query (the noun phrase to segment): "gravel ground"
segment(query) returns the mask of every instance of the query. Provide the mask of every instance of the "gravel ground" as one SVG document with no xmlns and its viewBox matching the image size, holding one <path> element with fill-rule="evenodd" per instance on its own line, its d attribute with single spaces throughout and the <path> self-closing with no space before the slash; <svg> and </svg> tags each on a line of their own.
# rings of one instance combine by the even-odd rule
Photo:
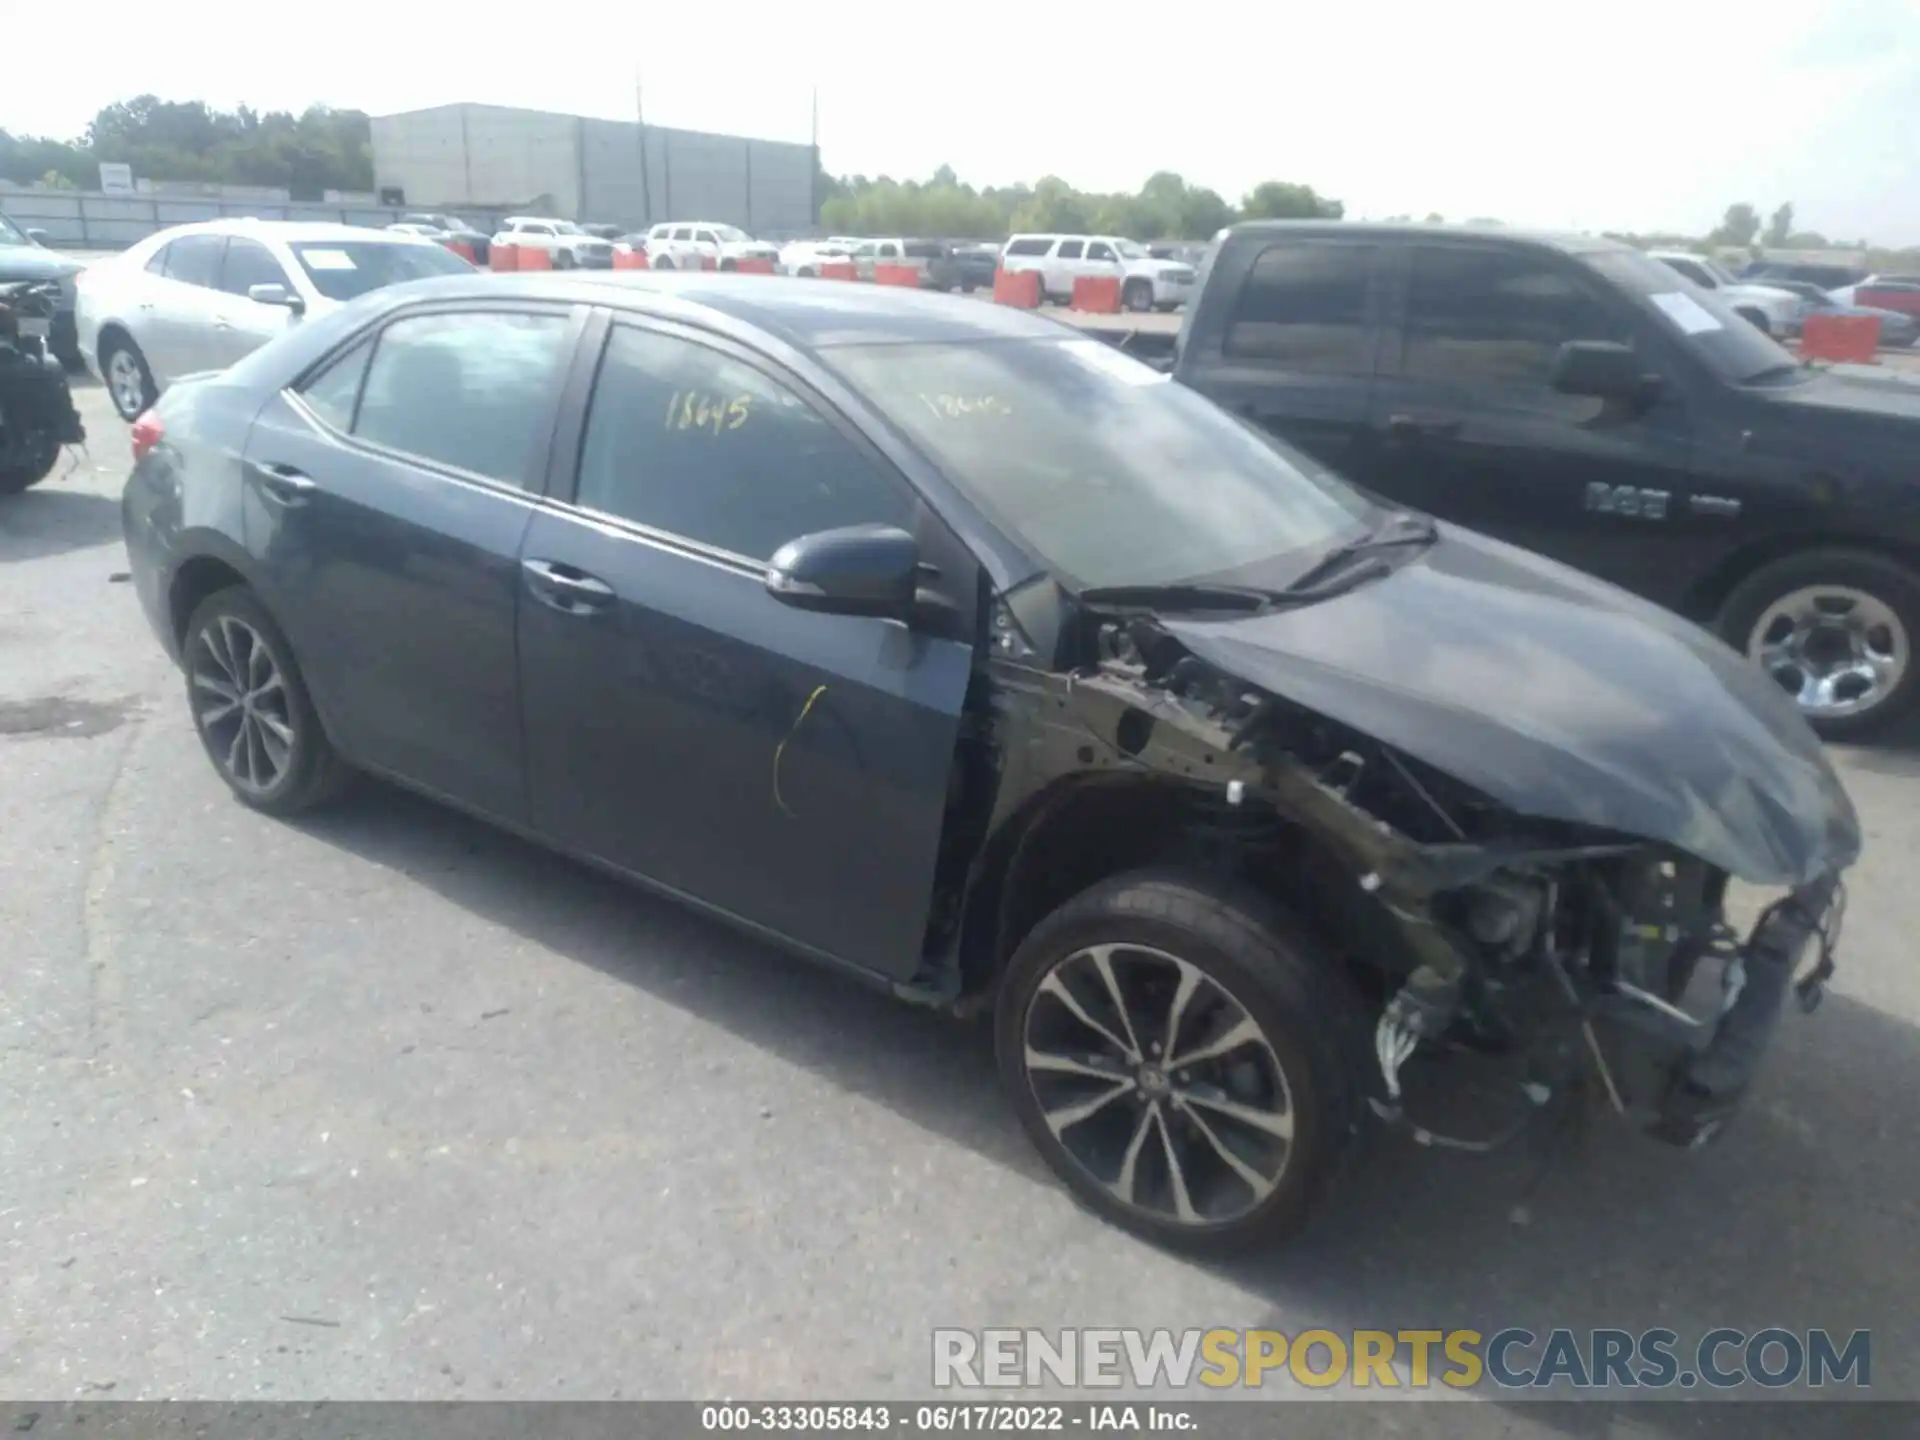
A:
<svg viewBox="0 0 1920 1440">
<path fill-rule="evenodd" d="M 1913 966 L 1920 759 L 1911 745 L 1839 754 L 1869 833 L 1835 992 L 1814 1018 L 1790 1017 L 1752 1107 L 1719 1147 L 1684 1156 L 1603 1126 L 1547 1169 L 1520 1152 L 1485 1161 L 1383 1144 L 1325 1223 L 1289 1252 L 1216 1269 L 1180 1262 L 1099 1225 L 1058 1190 L 1026 1147 L 996 1090 L 983 1032 L 885 1001 L 432 805 L 376 788 L 323 820 L 278 824 L 231 803 L 194 742 L 180 690 L 126 587 L 116 499 L 128 462 L 125 431 L 96 387 L 83 390 L 92 447 L 79 469 L 0 507 L 0 1244 L 0 1398 L 904 1397 L 928 1392 L 933 1326 L 1582 1326 L 1873 1328 L 1875 1396 L 1920 1396 L 1920 1204 L 1920 981 Z M 1507 1435 L 1599 1432 L 1511 1403 L 1489 1427 Z M 1634 1434 L 1696 1434 L 1692 1420 L 1648 1410 Z M 1407 1412 L 1396 1434 L 1437 1435 L 1436 1407 Z"/>
</svg>

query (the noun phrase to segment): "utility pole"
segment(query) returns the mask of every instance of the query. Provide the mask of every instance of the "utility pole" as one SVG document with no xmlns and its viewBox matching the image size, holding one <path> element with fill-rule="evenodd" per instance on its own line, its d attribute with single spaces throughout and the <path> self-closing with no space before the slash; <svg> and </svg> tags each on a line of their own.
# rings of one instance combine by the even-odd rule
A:
<svg viewBox="0 0 1920 1440">
<path fill-rule="evenodd" d="M 636 121 L 638 136 L 640 171 L 643 194 L 643 215 L 640 226 L 642 230 L 650 228 L 653 222 L 649 168 L 647 132 L 644 116 L 642 84 L 640 74 L 636 70 L 635 87 Z"/>
</svg>

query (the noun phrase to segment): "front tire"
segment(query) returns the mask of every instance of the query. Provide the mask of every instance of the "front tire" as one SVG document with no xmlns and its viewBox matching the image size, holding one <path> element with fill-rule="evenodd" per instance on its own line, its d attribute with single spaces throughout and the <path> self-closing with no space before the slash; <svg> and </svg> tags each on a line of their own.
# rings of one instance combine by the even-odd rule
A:
<svg viewBox="0 0 1920 1440">
<path fill-rule="evenodd" d="M 676 267 L 670 256 L 662 256 L 656 261 L 649 261 L 651 269 L 658 271 L 673 271 Z"/>
<path fill-rule="evenodd" d="M 1366 1015 L 1333 956 L 1298 924 L 1258 895 L 1205 875 L 1145 871 L 1113 877 L 1082 893 L 1037 925 L 1013 955 L 996 997 L 996 1047 L 1002 1080 L 1029 1138 L 1072 1191 L 1102 1217 L 1170 1248 L 1216 1257 L 1274 1243 L 1302 1229 L 1359 1132 Z"/>
<path fill-rule="evenodd" d="M 575 268 L 577 262 L 573 252 L 562 249 L 554 253 L 554 268 L 561 270 L 569 270 Z"/>
<path fill-rule="evenodd" d="M 34 436 L 32 448 L 22 447 L 22 454 L 10 458 L 8 462 L 0 466 L 0 496 L 16 495 L 45 479 L 51 474 L 59 459 L 62 447 L 59 442 L 47 437 Z"/>
<path fill-rule="evenodd" d="M 217 772 L 239 800 L 262 813 L 286 817 L 320 806 L 340 794 L 351 774 L 325 734 L 285 636 L 250 590 L 238 585 L 212 594 L 197 606 L 188 622 L 182 651 L 190 712 L 203 745 Z"/>
<path fill-rule="evenodd" d="M 1123 288 L 1122 303 L 1127 310 L 1137 313 L 1150 312 L 1154 307 L 1154 293 L 1152 283 L 1144 280 L 1129 280 Z"/>
<path fill-rule="evenodd" d="M 128 422 L 136 420 L 158 400 L 158 391 L 150 369 L 138 346 L 129 336 L 116 334 L 101 349 L 100 363 L 107 390 L 117 412 Z"/>
<path fill-rule="evenodd" d="M 1920 666 L 1915 663 L 1914 644 L 1920 640 L 1920 577 L 1900 563 L 1873 552 L 1820 547 L 1794 554 L 1761 567 L 1733 588 L 1722 608 L 1716 626 L 1724 639 L 1756 663 L 1794 697 L 1811 725 L 1824 739 L 1846 741 L 1865 738 L 1909 714 L 1920 697 Z"/>
</svg>

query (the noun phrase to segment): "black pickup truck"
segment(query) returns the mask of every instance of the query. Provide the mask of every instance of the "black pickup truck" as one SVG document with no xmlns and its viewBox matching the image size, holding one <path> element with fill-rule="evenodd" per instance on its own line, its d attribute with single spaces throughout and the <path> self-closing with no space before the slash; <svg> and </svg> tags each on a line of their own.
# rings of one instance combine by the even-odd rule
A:
<svg viewBox="0 0 1920 1440">
<path fill-rule="evenodd" d="M 1255 221 L 1231 228 L 1215 248 L 1175 345 L 1174 376 L 1377 495 L 1575 565 L 1710 626 L 1770 672 L 1823 736 L 1850 739 L 1878 729 L 1915 705 L 1920 678 L 1920 376 L 1882 367 L 1805 365 L 1722 303 L 1635 249 L 1602 239 L 1451 227 Z"/>
</svg>

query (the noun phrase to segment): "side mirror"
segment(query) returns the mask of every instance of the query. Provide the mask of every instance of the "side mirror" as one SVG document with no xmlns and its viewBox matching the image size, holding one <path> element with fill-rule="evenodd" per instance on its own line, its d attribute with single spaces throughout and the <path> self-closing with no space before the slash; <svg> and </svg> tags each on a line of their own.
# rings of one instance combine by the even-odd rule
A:
<svg viewBox="0 0 1920 1440">
<path fill-rule="evenodd" d="M 885 525 L 858 525 L 808 534 L 784 544 L 772 558 L 765 573 L 764 586 L 773 597 L 794 608 L 825 613 L 907 619 L 913 611 L 920 568 L 917 540 L 905 530 Z"/>
<path fill-rule="evenodd" d="M 1561 393 L 1589 396 L 1612 400 L 1637 401 L 1645 398 L 1657 381 L 1646 374 L 1633 350 L 1625 344 L 1599 341 L 1574 341 L 1561 344 L 1555 356 L 1550 373 L 1551 388 Z"/>
<path fill-rule="evenodd" d="M 306 307 L 304 299 L 285 285 L 278 283 L 264 283 L 250 286 L 246 296 L 251 301 L 261 304 L 285 307 L 295 314 L 303 313 Z"/>
<path fill-rule="evenodd" d="M 24 231 L 28 239 L 38 246 L 45 247 L 50 236 L 46 230 L 38 228 L 29 228 Z"/>
</svg>

